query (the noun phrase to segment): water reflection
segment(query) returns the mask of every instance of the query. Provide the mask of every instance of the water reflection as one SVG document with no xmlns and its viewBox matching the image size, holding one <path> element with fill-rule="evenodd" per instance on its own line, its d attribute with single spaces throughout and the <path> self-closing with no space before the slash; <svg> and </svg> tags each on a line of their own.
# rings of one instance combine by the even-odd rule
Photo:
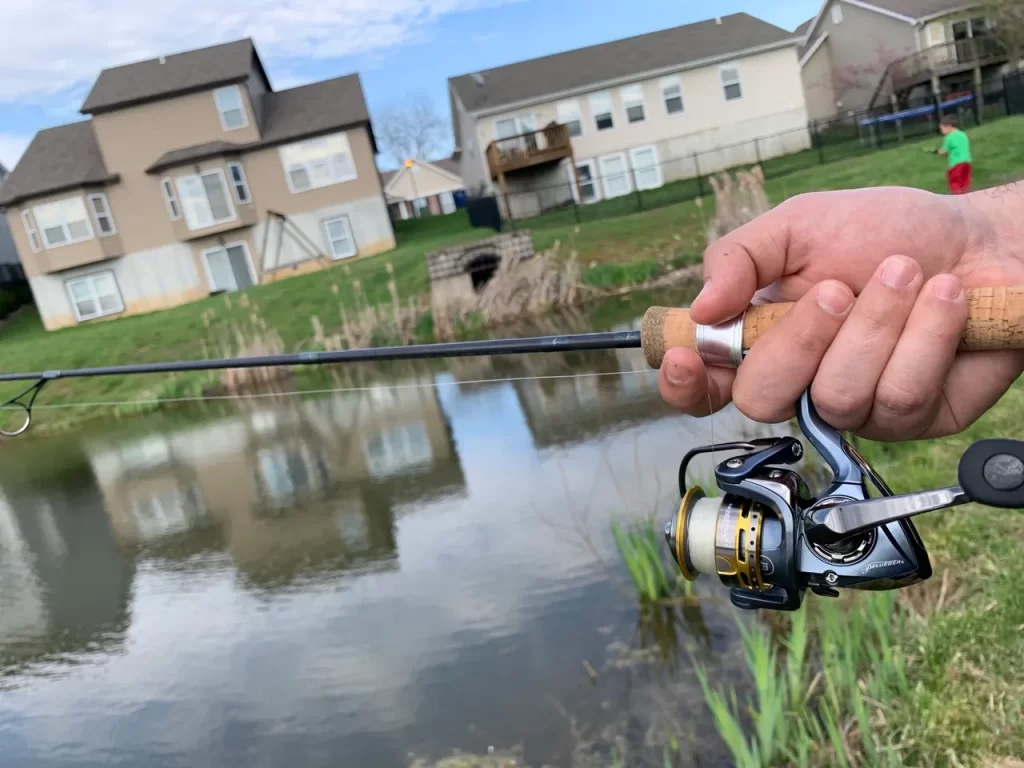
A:
<svg viewBox="0 0 1024 768">
<path fill-rule="evenodd" d="M 669 709 L 678 721 L 697 724 L 706 766 L 723 757 L 699 698 L 686 651 L 699 655 L 715 674 L 727 674 L 736 645 L 732 611 L 723 603 L 707 602 L 638 619 L 635 603 L 621 587 L 608 525 L 610 515 L 651 513 L 672 497 L 676 466 L 684 450 L 708 439 L 708 424 L 679 418 L 665 408 L 639 351 L 502 361 L 473 360 L 439 375 L 418 369 L 397 381 L 303 401 L 261 401 L 230 415 L 172 427 L 157 419 L 98 435 L 69 438 L 87 470 L 55 469 L 53 475 L 74 480 L 17 482 L 17 455 L 12 455 L 0 507 L 0 639 L 11 689 L 0 699 L 0 748 L 16 765 L 333 765 L 404 766 L 411 751 L 434 760 L 456 747 L 475 752 L 521 744 L 528 764 L 588 765 L 621 740 L 636 737 L 631 765 L 644 765 L 645 733 Z M 745 422 L 730 412 L 715 421 L 722 434 L 739 435 Z M 593 372 L 602 376 L 535 379 Z M 463 385 L 469 378 L 510 379 Z"/>
</svg>

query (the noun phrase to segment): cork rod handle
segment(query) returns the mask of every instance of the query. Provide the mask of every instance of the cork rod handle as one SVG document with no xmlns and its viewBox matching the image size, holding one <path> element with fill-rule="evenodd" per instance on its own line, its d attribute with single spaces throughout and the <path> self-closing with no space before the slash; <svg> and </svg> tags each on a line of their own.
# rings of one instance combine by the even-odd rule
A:
<svg viewBox="0 0 1024 768">
<path fill-rule="evenodd" d="M 971 288 L 967 292 L 969 318 L 960 346 L 961 351 L 1012 349 L 1024 349 L 1024 287 Z M 688 309 L 659 307 L 651 307 L 645 314 L 641 329 L 643 347 L 647 361 L 654 368 L 660 368 L 665 351 L 673 347 L 686 347 L 697 351 L 697 325 L 691 320 Z M 744 351 L 748 350 L 792 307 L 791 302 L 750 306 L 744 315 L 742 338 Z"/>
</svg>

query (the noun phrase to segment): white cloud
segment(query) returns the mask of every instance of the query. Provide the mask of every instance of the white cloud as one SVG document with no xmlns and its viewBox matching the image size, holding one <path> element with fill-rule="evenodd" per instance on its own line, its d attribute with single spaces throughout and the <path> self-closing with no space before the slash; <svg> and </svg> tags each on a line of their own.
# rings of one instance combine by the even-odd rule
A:
<svg viewBox="0 0 1024 768">
<path fill-rule="evenodd" d="M 13 169 L 19 159 L 32 138 L 31 135 L 25 135 L 0 132 L 0 162 L 9 170 Z"/>
<path fill-rule="evenodd" d="M 445 15 L 513 2 L 518 0 L 181 0 L 171 3 L 146 4 L 131 0 L 50 0 L 46 2 L 0 2 L 0 29 L 8 31 L 0 48 L 0 102 L 38 98 L 90 83 L 102 68 L 243 37 L 252 37 L 265 58 L 314 60 L 374 52 L 422 38 L 428 25 Z"/>
</svg>

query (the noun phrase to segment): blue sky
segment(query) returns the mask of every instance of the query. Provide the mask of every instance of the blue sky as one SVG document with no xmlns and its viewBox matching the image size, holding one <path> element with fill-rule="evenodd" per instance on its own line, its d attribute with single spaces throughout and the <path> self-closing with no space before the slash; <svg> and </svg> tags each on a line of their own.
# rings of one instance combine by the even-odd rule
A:
<svg viewBox="0 0 1024 768">
<path fill-rule="evenodd" d="M 817 11 L 818 0 L 783 0 L 769 4 L 750 0 L 725 0 L 711 4 L 680 0 L 490 0 L 176 0 L 156 5 L 129 0 L 0 0 L 0 28 L 6 32 L 0 50 L 0 161 L 11 168 L 37 129 L 79 119 L 78 109 L 96 73 L 104 67 L 247 36 L 255 38 L 275 89 L 359 71 L 372 113 L 401 103 L 408 94 L 425 93 L 447 119 L 446 78 L 454 75 L 732 13 L 747 12 L 790 30 Z"/>
</svg>

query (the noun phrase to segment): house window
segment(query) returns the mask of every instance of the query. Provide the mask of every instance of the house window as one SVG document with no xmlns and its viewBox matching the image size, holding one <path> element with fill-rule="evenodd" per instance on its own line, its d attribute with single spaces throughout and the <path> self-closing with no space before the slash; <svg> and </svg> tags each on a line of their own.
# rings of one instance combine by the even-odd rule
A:
<svg viewBox="0 0 1024 768">
<path fill-rule="evenodd" d="M 178 193 L 187 225 L 190 230 L 202 229 L 217 224 L 233 220 L 236 215 L 229 199 L 223 171 L 218 169 L 195 175 L 180 177 L 176 181 Z"/>
<path fill-rule="evenodd" d="M 665 110 L 668 115 L 678 114 L 684 112 L 684 104 L 681 89 L 680 79 L 674 76 L 663 78 L 660 82 L 660 87 Z"/>
<path fill-rule="evenodd" d="M 586 160 L 578 163 L 576 167 L 578 183 L 577 182 L 579 200 L 584 203 L 596 202 L 599 198 L 598 187 L 596 181 L 595 164 L 593 160 Z"/>
<path fill-rule="evenodd" d="M 843 19 L 843 12 L 840 3 L 837 1 L 833 3 L 831 10 L 831 18 L 833 24 L 838 25 L 842 23 Z"/>
<path fill-rule="evenodd" d="M 244 171 L 242 164 L 236 162 L 227 164 L 227 168 L 234 194 L 235 201 L 240 204 L 246 204 L 251 202 L 251 198 Z"/>
<path fill-rule="evenodd" d="M 65 283 L 71 302 L 75 317 L 80 321 L 122 312 L 124 307 L 113 272 L 108 270 L 69 280 Z"/>
<path fill-rule="evenodd" d="M 30 247 L 33 253 L 39 252 L 42 246 L 40 241 L 38 232 L 32 221 L 30 211 L 26 210 L 21 212 L 21 216 L 25 230 L 29 240 Z"/>
<path fill-rule="evenodd" d="M 48 249 L 92 239 L 93 233 L 82 197 L 74 197 L 35 207 L 33 211 L 35 220 L 42 232 L 44 243 Z"/>
<path fill-rule="evenodd" d="M 652 146 L 634 148 L 630 150 L 630 157 L 636 186 L 638 190 L 652 189 L 662 186 L 662 177 L 656 147 Z"/>
<path fill-rule="evenodd" d="M 336 259 L 347 258 L 355 255 L 357 251 L 347 215 L 324 221 L 326 239 L 332 256 Z"/>
<path fill-rule="evenodd" d="M 610 129 L 614 127 L 611 96 L 607 91 L 590 95 L 590 105 L 596 128 L 599 131 Z"/>
<path fill-rule="evenodd" d="M 645 117 L 642 85 L 638 84 L 621 88 L 620 93 L 628 123 L 636 123 L 644 121 Z"/>
<path fill-rule="evenodd" d="M 285 146 L 280 149 L 280 156 L 290 190 L 295 193 L 323 187 L 352 180 L 357 176 L 347 136 L 343 132 Z"/>
<path fill-rule="evenodd" d="M 578 137 L 583 135 L 582 126 L 580 104 L 578 100 L 563 101 L 557 105 L 558 121 L 567 126 L 570 137 Z"/>
<path fill-rule="evenodd" d="M 599 161 L 600 169 L 606 198 L 612 198 L 625 195 L 632 191 L 624 152 L 601 157 Z"/>
<path fill-rule="evenodd" d="M 236 243 L 227 246 L 214 248 L 203 252 L 204 262 L 211 292 L 244 290 L 255 284 L 256 278 L 249 255 L 247 246 L 243 243 Z"/>
<path fill-rule="evenodd" d="M 179 203 L 171 179 L 166 178 L 161 181 L 162 192 L 171 220 L 176 220 L 181 217 L 181 213 Z"/>
<path fill-rule="evenodd" d="M 89 196 L 89 201 L 96 227 L 101 237 L 114 235 L 117 233 L 106 195 L 102 193 L 98 193 Z"/>
<path fill-rule="evenodd" d="M 742 92 L 738 67 L 737 65 L 727 65 L 720 68 L 720 74 L 724 91 L 726 101 L 742 98 Z"/>
<path fill-rule="evenodd" d="M 440 193 L 439 198 L 443 215 L 444 214 L 451 214 L 456 210 L 456 206 L 453 193 L 449 191 Z"/>
<path fill-rule="evenodd" d="M 214 90 L 215 102 L 219 113 L 221 124 L 225 131 L 237 130 L 247 126 L 247 118 L 240 88 L 235 85 Z"/>
<path fill-rule="evenodd" d="M 428 434 L 423 422 L 406 424 L 379 431 L 364 437 L 363 446 L 369 472 L 372 477 L 385 477 L 416 466 L 429 465 L 432 458 L 432 451 Z"/>
<path fill-rule="evenodd" d="M 495 121 L 495 135 L 498 141 L 511 139 L 515 137 L 524 136 L 515 142 L 503 142 L 502 147 L 506 149 L 518 148 L 523 149 L 528 148 L 527 139 L 532 141 L 534 137 L 528 137 L 524 135 L 533 133 L 536 129 L 536 123 L 534 114 L 525 114 Z"/>
</svg>

